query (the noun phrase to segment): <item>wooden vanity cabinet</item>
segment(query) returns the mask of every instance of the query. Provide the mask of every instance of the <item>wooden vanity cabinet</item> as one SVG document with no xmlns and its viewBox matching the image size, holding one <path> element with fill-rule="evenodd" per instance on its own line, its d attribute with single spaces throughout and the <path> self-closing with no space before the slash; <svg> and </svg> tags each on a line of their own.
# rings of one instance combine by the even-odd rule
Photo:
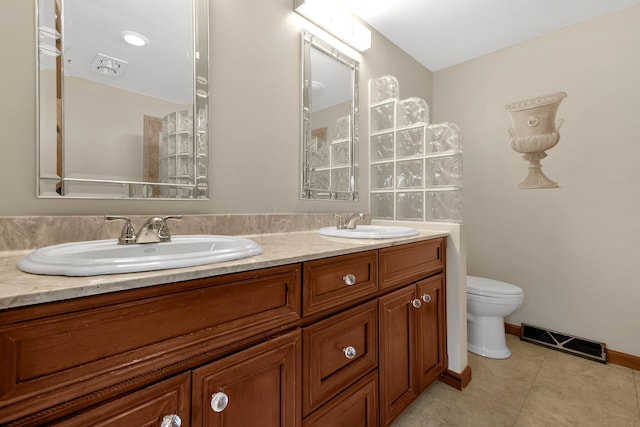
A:
<svg viewBox="0 0 640 427">
<path fill-rule="evenodd" d="M 388 426 L 426 387 L 443 373 L 447 366 L 446 345 L 445 291 L 443 274 L 438 274 L 382 296 L 379 300 L 380 340 L 380 415 L 381 425 Z"/>
<path fill-rule="evenodd" d="M 444 238 L 429 240 L 270 268 L 0 311 L 0 426 L 161 426 L 164 417 L 179 416 L 183 426 L 284 427 L 367 427 L 388 426 L 422 390 L 446 369 L 445 285 Z"/>
</svg>

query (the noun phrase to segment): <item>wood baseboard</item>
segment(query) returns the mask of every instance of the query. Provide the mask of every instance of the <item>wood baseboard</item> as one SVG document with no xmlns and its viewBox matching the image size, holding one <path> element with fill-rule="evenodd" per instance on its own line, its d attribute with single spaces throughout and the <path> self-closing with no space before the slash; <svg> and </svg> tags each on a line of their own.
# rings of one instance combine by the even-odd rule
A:
<svg viewBox="0 0 640 427">
<path fill-rule="evenodd" d="M 606 362 L 622 366 L 636 370 L 640 370 L 640 357 L 620 352 L 606 348 Z M 505 322 L 505 331 L 507 334 L 514 335 L 519 337 L 521 334 L 521 326 L 519 325 L 510 324 Z"/>
<path fill-rule="evenodd" d="M 439 380 L 444 383 L 458 390 L 462 390 L 468 386 L 472 379 L 471 368 L 468 364 L 461 374 L 448 370 L 447 370 L 440 376 Z"/>
<path fill-rule="evenodd" d="M 609 349 L 606 349 L 606 357 L 607 363 L 611 363 L 629 368 L 640 371 L 640 357 L 624 353 Z"/>
<path fill-rule="evenodd" d="M 507 334 L 514 335 L 520 337 L 521 333 L 521 325 L 517 325 L 508 323 L 505 323 L 505 331 Z"/>
</svg>

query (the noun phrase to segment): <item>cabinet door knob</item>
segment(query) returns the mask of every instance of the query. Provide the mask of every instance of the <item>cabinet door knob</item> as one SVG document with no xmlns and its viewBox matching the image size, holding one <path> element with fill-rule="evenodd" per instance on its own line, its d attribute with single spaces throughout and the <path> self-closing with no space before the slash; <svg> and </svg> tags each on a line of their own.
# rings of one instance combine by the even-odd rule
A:
<svg viewBox="0 0 640 427">
<path fill-rule="evenodd" d="M 346 285 L 350 286 L 356 283 L 356 276 L 352 274 L 348 274 L 343 277 L 343 281 L 344 281 Z"/>
<path fill-rule="evenodd" d="M 428 294 L 423 294 L 422 297 L 422 299 L 425 303 L 429 303 L 431 300 L 431 296 Z"/>
<path fill-rule="evenodd" d="M 181 418 L 176 414 L 172 414 L 163 417 L 160 427 L 181 427 Z"/>
<path fill-rule="evenodd" d="M 421 300 L 416 298 L 411 301 L 412 306 L 415 308 L 420 308 L 422 304 Z"/>
<path fill-rule="evenodd" d="M 229 400 L 228 396 L 223 392 L 218 392 L 212 395 L 211 402 L 211 407 L 214 412 L 221 412 L 225 410 L 228 404 Z"/>
<path fill-rule="evenodd" d="M 343 349 L 344 354 L 346 358 L 351 359 L 355 358 L 357 354 L 357 352 L 355 348 L 351 346 L 347 346 L 347 347 Z"/>
</svg>

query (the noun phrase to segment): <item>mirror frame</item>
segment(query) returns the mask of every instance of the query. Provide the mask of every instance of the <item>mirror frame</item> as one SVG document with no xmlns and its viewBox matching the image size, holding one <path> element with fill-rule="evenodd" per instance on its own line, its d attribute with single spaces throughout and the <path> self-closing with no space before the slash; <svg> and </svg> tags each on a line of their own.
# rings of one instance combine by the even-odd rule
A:
<svg viewBox="0 0 640 427">
<path fill-rule="evenodd" d="M 48 138 L 42 136 L 57 131 L 49 126 L 44 126 L 43 115 L 41 110 L 42 86 L 40 80 L 40 55 L 44 53 L 59 57 L 58 64 L 64 64 L 64 54 L 61 50 L 39 43 L 43 35 L 40 21 L 39 0 L 35 0 L 36 58 L 36 116 L 37 133 L 36 166 L 37 171 L 36 184 L 36 197 L 42 198 L 100 199 L 173 200 L 209 200 L 210 177 L 209 162 L 209 78 L 209 0 L 192 0 L 193 44 L 193 116 L 192 125 L 189 130 L 193 144 L 193 162 L 190 182 L 186 184 L 82 178 L 72 178 L 65 176 L 64 111 L 64 102 L 56 109 L 57 121 L 62 124 L 61 139 L 58 143 L 57 176 L 46 176 L 42 172 L 41 149 L 41 141 Z M 109 186 L 126 189 L 121 194 L 97 193 L 87 193 L 69 194 L 67 187 L 74 182 L 90 185 L 94 188 Z M 158 188 L 171 188 L 175 195 L 157 197 Z M 45 38 L 52 38 L 51 31 L 44 31 Z M 50 89 L 55 99 L 56 87 Z M 57 39 L 65 36 L 58 34 Z M 203 148 L 198 152 L 198 145 Z"/>
<path fill-rule="evenodd" d="M 301 156 L 301 199 L 308 200 L 324 200 L 357 201 L 359 197 L 358 188 L 358 150 L 359 98 L 359 62 L 320 38 L 306 31 L 302 31 L 302 79 L 301 138 L 302 143 Z M 351 72 L 352 88 L 353 92 L 351 99 L 349 129 L 350 140 L 349 147 L 349 189 L 345 191 L 337 191 L 331 188 L 327 189 L 311 188 L 311 173 L 313 169 L 310 160 L 310 152 L 313 139 L 311 126 L 312 102 L 311 49 L 315 49 L 349 68 Z"/>
</svg>

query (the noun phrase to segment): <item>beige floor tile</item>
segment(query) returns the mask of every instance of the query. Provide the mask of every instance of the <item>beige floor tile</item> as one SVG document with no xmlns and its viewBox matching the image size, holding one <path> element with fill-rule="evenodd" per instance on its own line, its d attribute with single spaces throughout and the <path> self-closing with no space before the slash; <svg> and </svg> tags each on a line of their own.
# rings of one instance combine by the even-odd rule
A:
<svg viewBox="0 0 640 427">
<path fill-rule="evenodd" d="M 438 427 L 442 426 L 469 427 L 495 427 L 506 426 L 529 427 L 585 426 L 640 427 L 640 372 L 615 365 L 605 365 L 521 341 L 517 337 L 507 336 L 507 342 L 513 353 L 511 358 L 503 360 L 488 359 L 469 353 L 469 363 L 472 369 L 472 382 L 462 393 L 438 381 L 432 385 L 394 422 L 393 427 Z"/>
<path fill-rule="evenodd" d="M 474 426 L 512 426 L 517 416 L 527 394 L 544 359 L 544 354 L 549 350 L 523 342 L 514 337 L 507 341 L 513 352 L 513 356 L 509 359 L 499 360 L 485 358 L 469 353 L 469 361 L 472 371 L 472 380 L 469 386 L 461 392 L 441 383 L 434 383 L 413 403 L 393 425 L 393 427 Z"/>
<path fill-rule="evenodd" d="M 614 365 L 605 365 L 551 350 L 547 355 L 522 408 L 515 426 L 549 425 L 566 426 L 597 426 L 601 425 L 624 426 L 640 426 L 640 417 L 638 413 L 638 404 L 635 392 L 634 375 L 632 370 Z"/>
</svg>

